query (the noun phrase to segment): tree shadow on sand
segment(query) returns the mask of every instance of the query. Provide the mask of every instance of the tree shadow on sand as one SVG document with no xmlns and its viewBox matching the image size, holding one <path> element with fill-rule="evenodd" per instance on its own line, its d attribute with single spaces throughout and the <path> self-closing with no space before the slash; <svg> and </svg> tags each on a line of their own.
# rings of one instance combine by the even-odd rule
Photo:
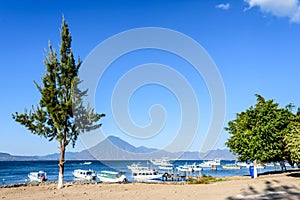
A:
<svg viewBox="0 0 300 200">
<path fill-rule="evenodd" d="M 300 172 L 296 173 L 289 174 L 286 176 L 288 176 L 296 178 L 300 178 Z"/>
<path fill-rule="evenodd" d="M 289 186 L 281 184 L 280 179 L 278 180 L 266 180 L 265 183 L 263 191 L 259 187 L 259 191 L 252 186 L 250 186 L 244 191 L 240 194 L 238 194 L 234 197 L 228 197 L 227 200 L 239 200 L 244 199 L 242 200 L 253 199 L 264 200 L 268 199 L 273 200 L 283 200 L 281 199 L 288 200 L 300 200 L 300 186 L 290 185 Z M 300 177 L 300 173 L 290 173 L 292 174 L 287 174 L 287 176 L 295 177 L 299 178 Z"/>
</svg>

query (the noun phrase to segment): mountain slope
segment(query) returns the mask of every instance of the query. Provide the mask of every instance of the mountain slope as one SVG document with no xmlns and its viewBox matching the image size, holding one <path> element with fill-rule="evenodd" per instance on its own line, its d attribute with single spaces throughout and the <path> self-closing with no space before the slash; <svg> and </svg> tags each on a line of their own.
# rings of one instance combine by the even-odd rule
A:
<svg viewBox="0 0 300 200">
<path fill-rule="evenodd" d="M 83 158 L 89 154 L 93 156 L 94 157 L 89 157 L 89 159 L 94 158 L 92 159 L 105 160 L 131 160 L 148 159 L 161 157 L 168 153 L 168 152 L 151 148 L 143 147 L 135 147 L 132 145 L 124 141 L 117 137 L 111 136 L 110 136 L 95 146 L 87 150 L 80 152 L 78 156 L 79 158 Z"/>
<path fill-rule="evenodd" d="M 145 146 L 136 147 L 121 139 L 114 136 L 110 136 L 93 147 L 83 151 L 79 152 L 66 152 L 66 160 L 140 160 L 159 159 L 166 156 L 170 159 L 193 160 L 206 159 L 210 159 L 219 158 L 223 160 L 233 160 L 237 158 L 227 149 L 221 150 L 213 150 L 206 153 L 192 152 L 179 152 L 173 153 L 153 148 L 143 147 Z M 13 156 L 9 154 L 5 153 L 0 153 L 0 161 L 33 160 L 58 160 L 59 156 L 59 153 L 51 154 L 44 156 Z"/>
<path fill-rule="evenodd" d="M 17 156 L 11 155 L 7 153 L 0 153 L 0 161 L 21 161 L 36 160 L 40 160 L 35 156 Z"/>
</svg>

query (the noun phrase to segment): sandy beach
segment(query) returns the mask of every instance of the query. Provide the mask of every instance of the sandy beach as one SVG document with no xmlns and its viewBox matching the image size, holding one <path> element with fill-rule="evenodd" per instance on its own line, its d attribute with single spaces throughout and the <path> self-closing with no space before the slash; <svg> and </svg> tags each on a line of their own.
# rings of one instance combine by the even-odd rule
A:
<svg viewBox="0 0 300 200">
<path fill-rule="evenodd" d="M 5 200 L 12 199 L 22 199 L 26 200 L 39 199 L 63 199 L 68 200 L 88 199 L 92 200 L 97 199 L 105 200 L 116 199 L 128 200 L 155 199 L 189 200 L 194 199 L 208 199 L 212 200 L 225 199 L 229 200 L 244 199 L 290 199 L 288 200 L 300 199 L 300 172 L 288 172 L 280 174 L 261 175 L 256 179 L 252 179 L 248 176 L 240 177 L 231 177 L 226 181 L 209 184 L 187 184 L 183 183 L 171 184 L 152 184 L 140 183 L 118 184 L 104 184 L 100 183 L 96 184 L 79 184 L 65 183 L 65 188 L 58 190 L 55 183 L 41 184 L 37 186 L 26 186 L 6 188 L 0 188 L 0 198 Z"/>
</svg>

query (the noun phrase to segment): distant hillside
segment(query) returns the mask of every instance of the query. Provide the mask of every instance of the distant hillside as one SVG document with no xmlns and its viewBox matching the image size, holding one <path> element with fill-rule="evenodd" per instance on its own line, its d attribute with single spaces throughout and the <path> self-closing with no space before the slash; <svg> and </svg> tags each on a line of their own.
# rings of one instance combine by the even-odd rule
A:
<svg viewBox="0 0 300 200">
<path fill-rule="evenodd" d="M 220 150 L 222 149 L 218 149 L 216 150 L 212 150 L 207 153 L 204 157 L 206 159 L 211 159 L 218 158 L 222 160 L 236 160 L 236 156 L 233 155 L 229 150 L 230 149 L 226 149 Z"/>
<path fill-rule="evenodd" d="M 143 147 L 145 146 L 136 147 L 121 139 L 114 136 L 110 136 L 104 140 L 88 150 L 84 150 L 80 152 L 66 152 L 66 159 L 71 160 L 139 160 L 158 159 L 165 156 L 169 157 L 170 159 L 193 160 L 203 159 L 204 160 L 219 158 L 223 160 L 233 160 L 237 158 L 227 149 L 221 150 L 213 150 L 206 153 L 192 152 L 179 152 L 173 153 L 153 148 Z M 0 153 L 0 161 L 10 160 L 14 161 L 15 160 L 59 160 L 59 153 L 42 156 L 13 156 L 9 154 L 5 153 Z"/>
<path fill-rule="evenodd" d="M 43 156 L 38 156 L 36 157 L 40 160 L 59 160 L 60 156 L 60 154 L 58 153 L 53 153 L 55 154 L 51 154 Z M 77 156 L 78 154 L 78 152 L 66 152 L 65 157 L 68 160 L 78 160 Z"/>
<path fill-rule="evenodd" d="M 59 160 L 60 155 L 59 153 L 51 154 L 43 156 L 17 156 L 6 153 L 0 153 L 0 161 L 32 161 L 49 160 Z M 77 156 L 76 158 L 77 153 L 67 152 L 66 154 L 66 158 L 69 160 L 77 160 Z"/>
<path fill-rule="evenodd" d="M 20 161 L 35 160 L 40 160 L 37 157 L 33 156 L 17 156 L 11 155 L 7 153 L 0 153 L 0 161 Z"/>
<path fill-rule="evenodd" d="M 155 158 L 160 158 L 170 153 L 162 150 L 158 150 L 153 148 L 149 148 L 141 146 L 142 147 L 136 147 L 124 141 L 117 137 L 111 136 L 110 136 L 95 146 L 87 150 L 85 150 L 79 153 L 78 156 L 81 159 L 92 155 L 95 157 L 89 157 L 89 159 L 106 160 L 139 160 Z"/>
</svg>

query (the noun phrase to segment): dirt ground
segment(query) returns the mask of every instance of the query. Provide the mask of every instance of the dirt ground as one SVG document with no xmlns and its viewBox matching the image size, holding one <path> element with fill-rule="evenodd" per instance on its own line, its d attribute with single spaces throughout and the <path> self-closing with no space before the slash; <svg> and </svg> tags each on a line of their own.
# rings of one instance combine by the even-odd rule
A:
<svg viewBox="0 0 300 200">
<path fill-rule="evenodd" d="M 0 200 L 19 199 L 29 200 L 40 199 L 56 199 L 71 200 L 88 199 L 93 200 L 97 199 L 106 200 L 116 199 L 129 200 L 156 199 L 188 200 L 199 199 L 219 200 L 220 199 L 230 200 L 245 199 L 275 199 L 300 200 L 300 172 L 287 172 L 287 173 L 267 175 L 261 175 L 256 179 L 252 179 L 248 176 L 242 177 L 231 177 L 226 181 L 209 184 L 186 184 L 182 183 L 172 184 L 168 183 L 154 184 L 139 183 L 119 184 L 104 184 L 100 183 L 96 184 L 79 184 L 65 183 L 65 188 L 57 190 L 55 183 L 41 184 L 37 186 L 25 186 L 5 188 L 0 188 Z"/>
</svg>

